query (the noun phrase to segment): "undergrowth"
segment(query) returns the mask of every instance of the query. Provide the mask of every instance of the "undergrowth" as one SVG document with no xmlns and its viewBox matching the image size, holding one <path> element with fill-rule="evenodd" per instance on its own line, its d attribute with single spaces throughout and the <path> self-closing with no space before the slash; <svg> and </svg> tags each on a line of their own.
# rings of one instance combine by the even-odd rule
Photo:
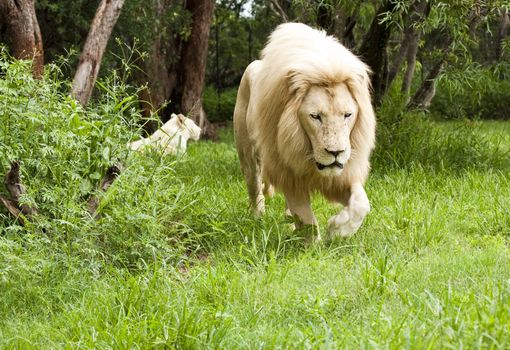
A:
<svg viewBox="0 0 510 350">
<path fill-rule="evenodd" d="M 43 80 L 33 80 L 27 62 L 6 60 L 5 56 L 0 63 L 0 68 L 4 73 L 0 83 L 0 127 L 1 135 L 0 174 L 6 174 L 12 161 L 20 160 L 22 180 L 28 191 L 21 201 L 37 205 L 38 214 L 23 227 L 4 211 L 0 211 L 0 218 L 3 234 L 10 238 L 19 235 L 48 239 L 62 244 L 61 249 L 72 255 L 81 255 L 87 259 L 103 258 L 123 265 L 134 266 L 141 260 L 152 260 L 156 258 L 173 259 L 181 243 L 176 243 L 174 227 L 179 227 L 179 234 L 185 233 L 181 226 L 172 220 L 187 205 L 180 203 L 179 199 L 184 189 L 173 170 L 174 164 L 181 160 L 174 158 L 163 158 L 160 154 L 150 153 L 143 156 L 127 152 L 126 143 L 140 131 L 138 123 L 140 116 L 136 109 L 135 100 L 123 86 L 115 86 L 104 82 L 99 84 L 102 91 L 100 100 L 85 109 L 67 94 L 69 86 L 61 77 L 56 66 L 49 67 Z M 108 166 L 121 163 L 124 168 L 120 177 L 105 195 L 96 190 Z M 98 212 L 100 219 L 95 221 L 88 211 L 87 202 L 90 196 L 101 196 Z"/>
<path fill-rule="evenodd" d="M 378 120 L 376 149 L 372 158 L 372 163 L 377 169 L 384 170 L 406 167 L 417 165 L 430 170 L 447 170 L 451 172 L 457 172 L 469 169 L 487 170 L 492 169 L 503 169 L 508 170 L 510 166 L 510 155 L 505 138 L 491 138 L 485 137 L 478 132 L 480 125 L 475 122 L 467 120 L 457 124 L 447 132 L 434 121 L 429 113 L 421 112 L 402 112 L 404 105 L 398 98 L 387 99 L 378 112 Z"/>
</svg>

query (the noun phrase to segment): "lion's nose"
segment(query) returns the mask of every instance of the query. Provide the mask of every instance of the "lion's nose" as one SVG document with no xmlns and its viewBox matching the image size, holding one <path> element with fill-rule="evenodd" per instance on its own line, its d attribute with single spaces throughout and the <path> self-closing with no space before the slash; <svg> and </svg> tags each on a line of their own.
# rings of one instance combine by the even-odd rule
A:
<svg viewBox="0 0 510 350">
<path fill-rule="evenodd" d="M 341 153 L 345 151 L 346 150 L 333 150 L 325 149 L 325 151 L 331 154 L 335 157 L 336 157 Z"/>
</svg>

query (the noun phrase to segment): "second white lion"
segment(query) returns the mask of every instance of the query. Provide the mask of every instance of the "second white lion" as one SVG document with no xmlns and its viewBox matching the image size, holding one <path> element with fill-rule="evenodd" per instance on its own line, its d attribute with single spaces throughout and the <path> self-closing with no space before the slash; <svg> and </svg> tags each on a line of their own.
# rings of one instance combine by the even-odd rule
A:
<svg viewBox="0 0 510 350">
<path fill-rule="evenodd" d="M 148 137 L 129 143 L 128 147 L 133 150 L 141 150 L 145 148 L 150 147 L 157 149 L 162 150 L 164 154 L 177 154 L 186 150 L 188 140 L 191 139 L 196 141 L 200 138 L 201 128 L 196 125 L 194 121 L 181 114 L 172 114 L 170 119 L 158 129 L 155 133 Z"/>
</svg>

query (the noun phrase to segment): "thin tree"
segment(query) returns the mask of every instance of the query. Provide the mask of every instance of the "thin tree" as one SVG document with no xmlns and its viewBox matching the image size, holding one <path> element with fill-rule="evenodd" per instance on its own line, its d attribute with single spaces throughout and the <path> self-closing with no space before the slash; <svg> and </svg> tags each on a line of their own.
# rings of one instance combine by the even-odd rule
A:
<svg viewBox="0 0 510 350">
<path fill-rule="evenodd" d="M 430 105 L 434 96 L 436 91 L 436 81 L 439 76 L 443 70 L 452 49 L 453 39 L 448 38 L 443 45 L 442 54 L 440 58 L 429 72 L 426 77 L 423 81 L 420 87 L 413 96 L 407 105 L 407 109 L 427 109 Z"/>
<path fill-rule="evenodd" d="M 91 25 L 83 50 L 81 54 L 76 72 L 74 77 L 71 95 L 75 97 L 82 105 L 86 105 L 90 98 L 99 70 L 102 57 L 114 26 L 115 26 L 125 0 L 101 0 Z"/>
<path fill-rule="evenodd" d="M 421 35 L 421 31 L 419 27 L 427 17 L 430 10 L 430 7 L 426 0 L 417 0 L 412 4 L 410 14 L 406 21 L 404 29 L 404 34 L 398 51 L 395 55 L 388 76 L 388 87 L 392 83 L 394 79 L 400 71 L 401 68 L 404 61 L 407 61 L 407 66 L 404 74 L 401 91 L 408 96 L 416 64 L 416 56 L 418 51 L 418 47 Z"/>
<path fill-rule="evenodd" d="M 283 22 L 289 22 L 289 18 L 288 11 L 289 4 L 288 2 L 284 0 L 283 4 L 280 4 L 279 0 L 270 0 L 269 5 L 269 6 L 274 13 L 281 18 Z M 283 8 L 287 6 L 287 9 Z"/>
<path fill-rule="evenodd" d="M 407 105 L 407 109 L 427 109 L 431 104 L 433 97 L 435 96 L 437 80 L 448 63 L 451 56 L 455 56 L 454 49 L 458 47 L 465 47 L 464 41 L 475 36 L 476 29 L 479 25 L 487 20 L 488 7 L 483 2 L 478 0 L 474 0 L 471 4 L 466 3 L 461 6 L 456 7 L 454 6 L 440 32 L 439 48 L 441 52 L 440 58 L 429 71 L 427 75 L 423 80 L 420 86 Z"/>
<path fill-rule="evenodd" d="M 408 42 L 406 56 L 407 66 L 403 78 L 401 90 L 403 94 L 407 95 L 410 93 L 411 85 L 416 65 L 416 56 L 418 51 L 418 47 L 421 36 L 421 30 L 417 26 L 423 22 L 429 13 L 430 7 L 426 0 L 419 0 L 413 4 L 413 12 L 410 19 L 411 23 L 405 34 L 405 40 Z"/>
<path fill-rule="evenodd" d="M 19 59 L 33 59 L 33 64 L 32 66 L 34 77 L 41 77 L 43 73 L 44 63 L 44 55 L 40 29 L 36 16 L 34 0 L 0 0 L 0 20 L 5 23 L 8 36 L 9 37 L 13 56 Z"/>
</svg>

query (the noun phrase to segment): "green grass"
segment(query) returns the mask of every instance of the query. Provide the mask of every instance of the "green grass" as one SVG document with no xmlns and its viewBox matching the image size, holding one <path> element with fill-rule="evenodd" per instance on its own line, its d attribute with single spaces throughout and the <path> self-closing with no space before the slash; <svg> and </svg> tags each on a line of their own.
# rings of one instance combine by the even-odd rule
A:
<svg viewBox="0 0 510 350">
<path fill-rule="evenodd" d="M 70 102 L 52 90 L 40 93 L 41 99 L 16 111 L 22 117 L 15 122 L 7 118 L 25 92 L 19 84 L 17 96 L 6 83 L 14 84 L 11 76 L 0 81 L 0 121 L 10 120 L 9 136 L 4 135 L 0 142 L 9 152 L 2 153 L 0 170 L 4 173 L 11 155 L 22 159 L 23 177 L 31 199 L 38 203 L 41 214 L 24 229 L 0 208 L 0 349 L 68 348 L 101 349 L 229 348 L 233 349 L 274 348 L 394 348 L 510 348 L 510 174 L 509 145 L 509 122 L 477 123 L 477 128 L 456 123 L 438 123 L 411 116 L 398 126 L 380 126 L 373 170 L 366 187 L 373 208 L 362 228 L 350 239 L 308 244 L 302 236 L 293 232 L 284 217 L 284 201 L 280 194 L 268 201 L 267 214 L 258 221 L 249 215 L 247 196 L 230 129 L 223 129 L 219 143 L 204 142 L 192 143 L 184 157 L 162 157 L 156 153 L 142 155 L 125 152 L 124 143 L 138 131 L 124 119 L 126 113 L 114 108 L 120 101 L 105 101 L 85 112 L 75 108 L 81 122 L 75 125 L 64 117 Z M 86 214 L 85 191 L 94 186 L 98 172 L 115 159 L 122 158 L 126 169 L 102 198 L 100 220 L 94 221 Z M 340 209 L 317 196 L 312 202 L 323 231 L 328 218 Z M 44 123 L 51 124 L 50 143 L 33 133 L 34 128 L 44 128 Z M 99 126 L 92 136 L 80 132 L 89 122 Z M 102 141 L 108 144 L 111 153 L 103 156 Z M 41 114 L 40 103 L 49 106 Z M 51 168 L 52 176 L 40 170 Z M 55 157 L 40 156 L 45 151 Z M 107 116 L 110 123 L 99 123 Z"/>
<path fill-rule="evenodd" d="M 507 121 L 473 121 L 468 120 L 464 121 L 450 121 L 441 123 L 440 126 L 446 131 L 457 128 L 463 128 L 465 127 L 470 129 L 479 136 L 487 138 L 492 142 L 493 147 L 495 146 L 501 148 L 505 151 L 510 152 L 510 123 Z"/>
</svg>

